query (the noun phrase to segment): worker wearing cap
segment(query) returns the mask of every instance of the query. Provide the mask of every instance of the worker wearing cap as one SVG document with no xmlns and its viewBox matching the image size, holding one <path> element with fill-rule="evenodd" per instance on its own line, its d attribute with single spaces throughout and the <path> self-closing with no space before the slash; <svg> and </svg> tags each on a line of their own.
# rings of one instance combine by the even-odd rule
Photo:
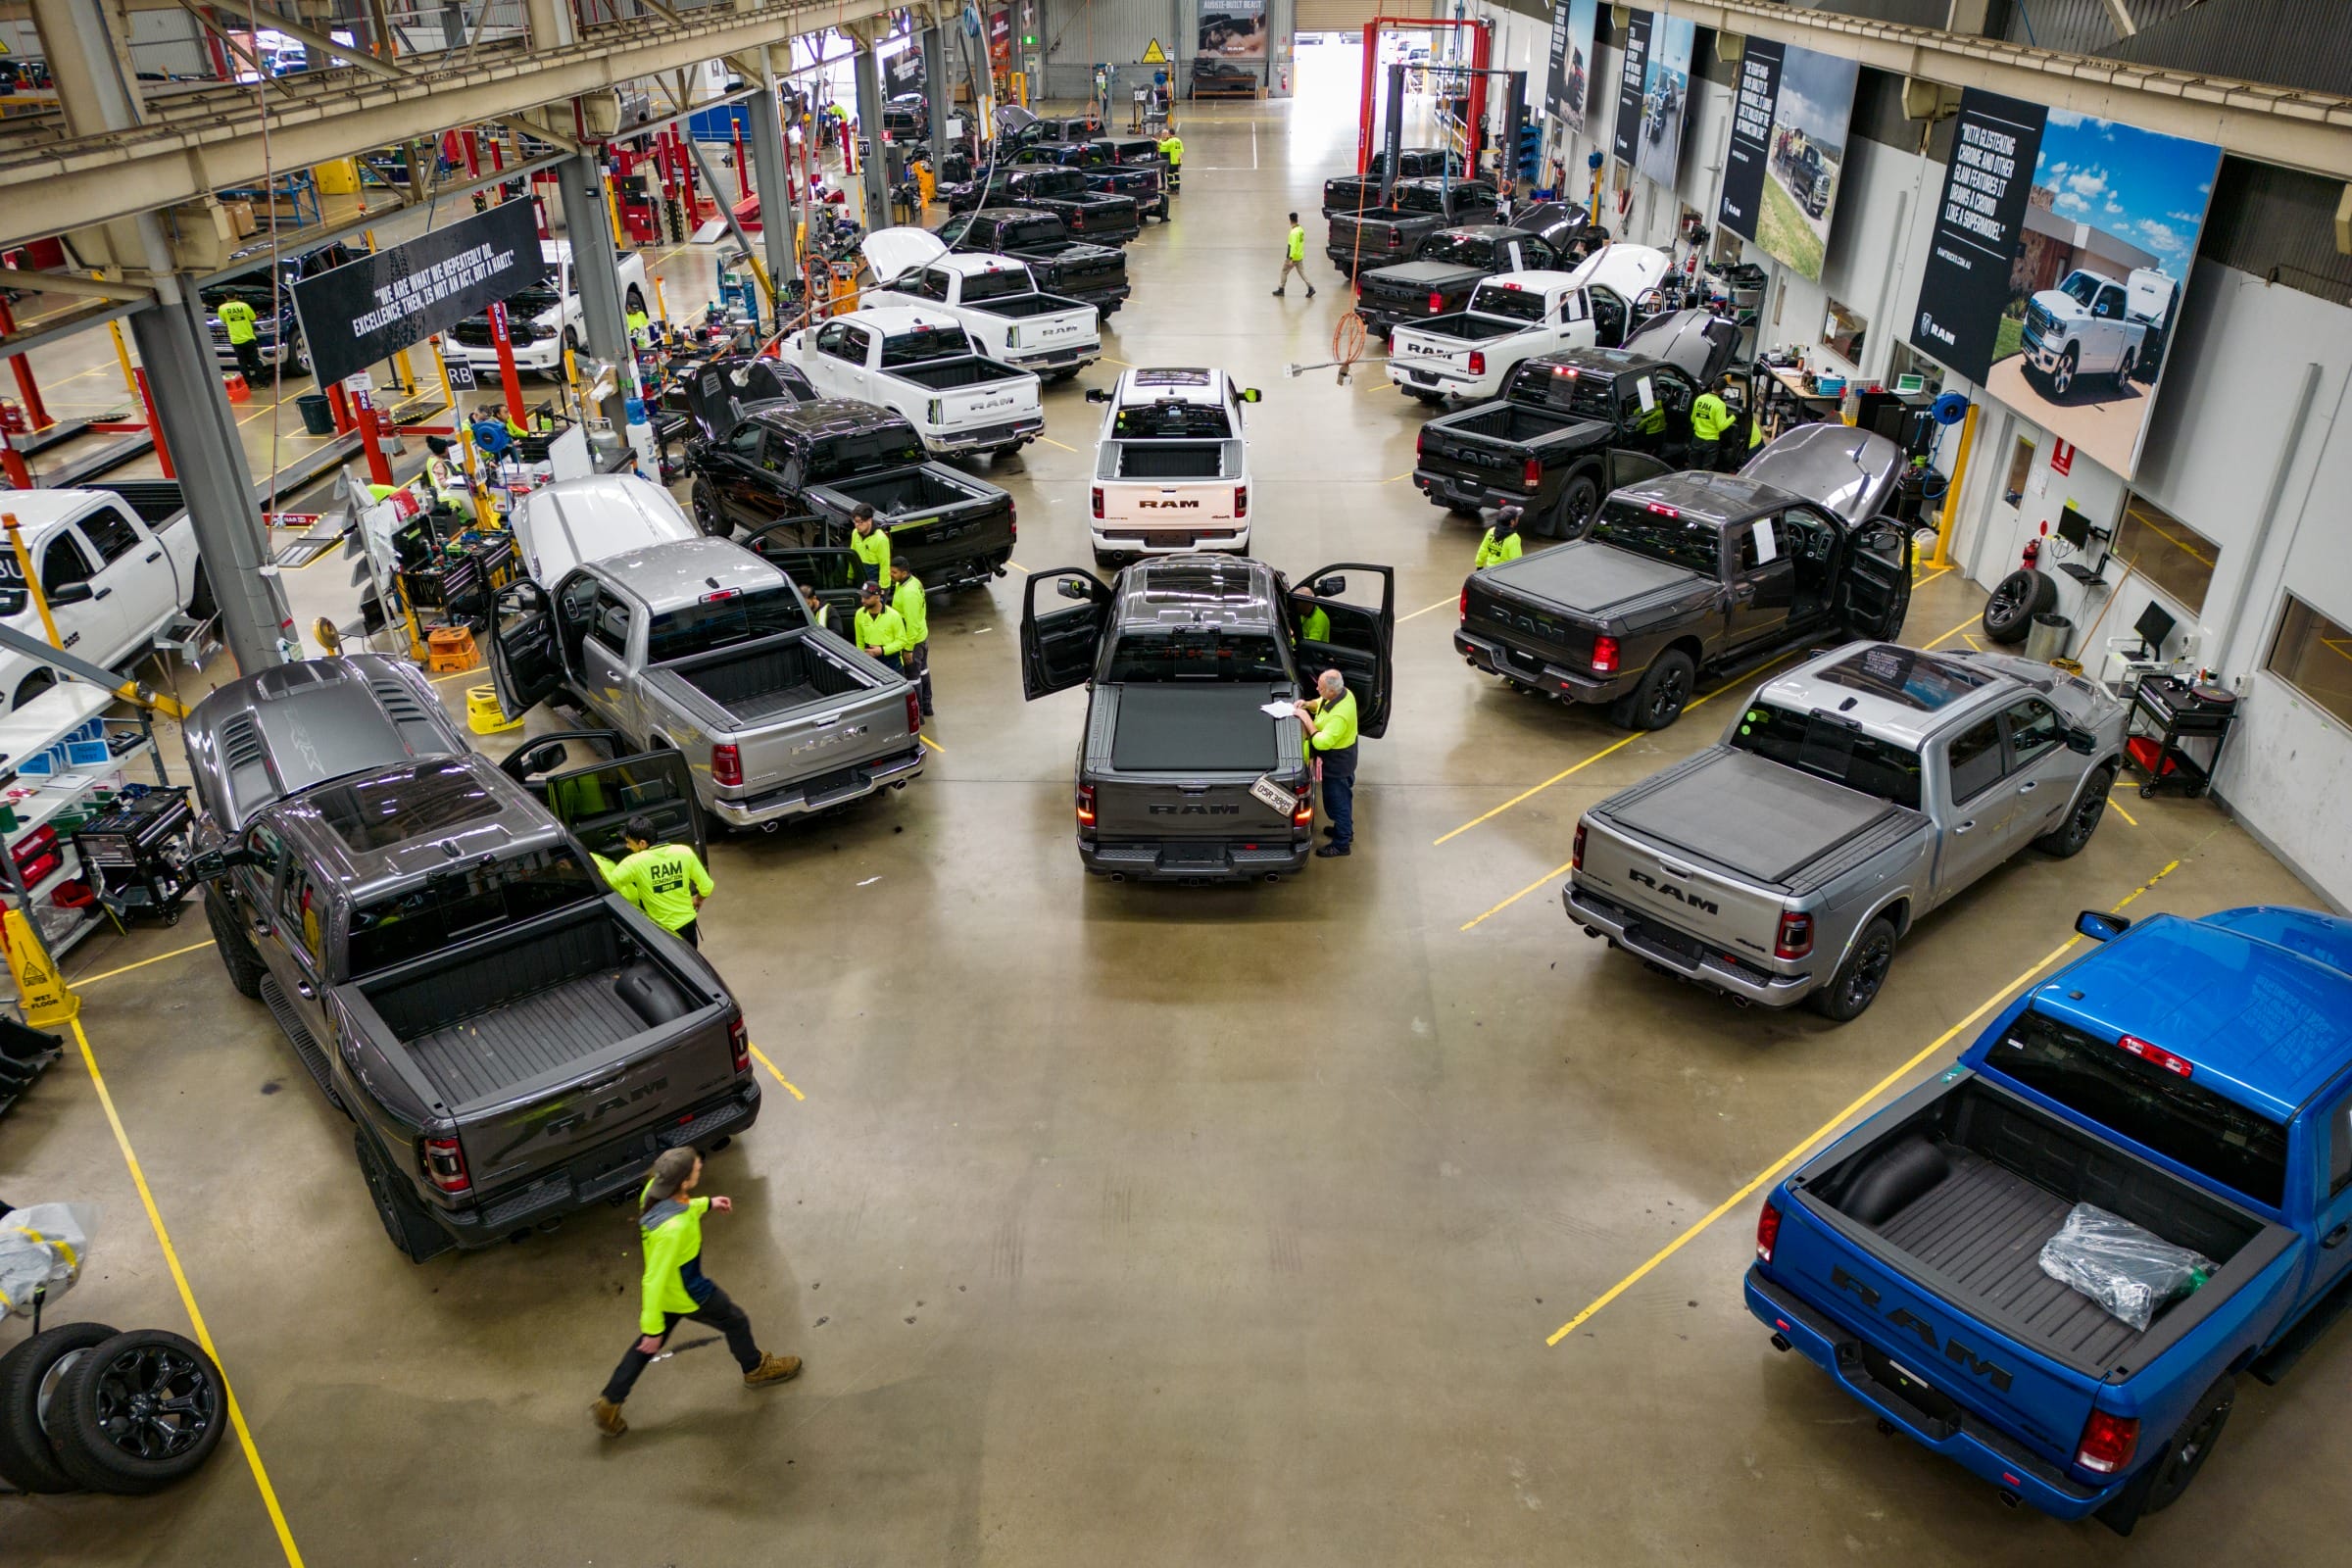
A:
<svg viewBox="0 0 2352 1568">
<path fill-rule="evenodd" d="M 906 677 L 917 685 L 920 711 L 925 717 L 933 715 L 932 688 L 928 668 L 927 597 L 925 587 L 903 561 L 893 561 L 888 568 L 893 586 L 889 607 L 900 616 L 905 628 L 906 647 L 904 662 Z"/>
<path fill-rule="evenodd" d="M 249 383 L 258 383 L 266 373 L 259 353 L 255 311 L 251 305 L 233 297 L 220 306 L 216 314 L 223 328 L 241 373 Z"/>
<path fill-rule="evenodd" d="M 813 587 L 802 586 L 801 593 L 813 624 L 819 628 L 829 628 L 829 606 L 823 602 Z"/>
<path fill-rule="evenodd" d="M 1711 387 L 1699 394 L 1691 405 L 1690 416 L 1693 444 L 1692 457 L 1712 466 L 1715 471 L 1730 471 L 1738 466 L 1739 455 L 1731 439 L 1736 433 L 1736 420 L 1717 387 Z"/>
<path fill-rule="evenodd" d="M 1524 552 L 1519 530 L 1523 510 L 1517 506 L 1507 504 L 1497 510 L 1493 523 L 1485 532 L 1474 559 L 1474 571 L 1520 558 Z"/>
<path fill-rule="evenodd" d="M 692 846 L 656 844 L 657 826 L 649 816 L 633 814 L 621 830 L 628 854 L 619 864 L 613 880 L 616 888 L 658 924 L 699 949 L 699 907 L 715 886 Z"/>
<path fill-rule="evenodd" d="M 891 546 L 888 534 L 878 528 L 874 511 L 869 503 L 859 502 L 854 507 L 852 514 L 854 531 L 850 545 L 859 564 L 860 576 L 865 583 L 878 585 L 887 579 L 891 562 Z"/>
<path fill-rule="evenodd" d="M 1305 743 L 1321 780 L 1324 809 L 1330 820 L 1326 832 L 1330 842 L 1314 851 L 1317 858 L 1347 857 L 1352 853 L 1352 795 L 1357 760 L 1358 721 L 1356 700 L 1338 669 L 1326 669 L 1318 679 L 1316 699 L 1295 704 L 1295 711 L 1306 729 Z"/>
<path fill-rule="evenodd" d="M 895 671 L 905 674 L 905 655 L 907 645 L 906 626 L 901 614 L 889 606 L 878 583 L 867 582 L 861 588 L 861 603 L 854 621 L 854 635 L 857 646 Z"/>
<path fill-rule="evenodd" d="M 591 1409 L 596 1426 L 609 1438 L 618 1438 L 629 1429 L 620 1409 L 640 1375 L 661 1352 L 679 1320 L 690 1320 L 721 1331 L 749 1388 L 765 1387 L 791 1379 L 801 1370 L 801 1359 L 759 1350 L 746 1312 L 701 1270 L 702 1223 L 706 1215 L 732 1213 L 731 1198 L 693 1196 L 703 1173 L 703 1160 L 690 1146 L 663 1151 L 655 1160 L 648 1183 L 641 1192 L 638 1222 L 644 1258 L 639 1332 Z"/>
</svg>

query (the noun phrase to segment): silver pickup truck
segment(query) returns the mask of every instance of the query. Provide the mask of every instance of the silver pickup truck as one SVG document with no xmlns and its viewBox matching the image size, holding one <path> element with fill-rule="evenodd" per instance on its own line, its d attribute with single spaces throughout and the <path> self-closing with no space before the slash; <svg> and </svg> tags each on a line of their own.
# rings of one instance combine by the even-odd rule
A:
<svg viewBox="0 0 2352 1568">
<path fill-rule="evenodd" d="M 1750 1003 L 1783 1008 L 1803 1000 L 1838 1022 L 1857 1017 L 1877 996 L 1898 944 L 1919 919 L 2030 844 L 2059 858 L 2080 853 L 2099 823 L 2122 755 L 2126 709 L 2094 683 L 2009 655 L 1930 653 L 1886 643 L 1859 642 L 1821 656 L 1760 688 L 1717 746 L 1598 803 L 1578 823 L 1564 903 L 1571 921 L 1663 971 Z"/>
<path fill-rule="evenodd" d="M 515 715 L 568 688 L 573 702 L 641 750 L 673 749 L 685 755 L 702 808 L 726 827 L 773 829 L 784 817 L 826 809 L 919 777 L 924 763 L 917 694 L 900 675 L 811 621 L 798 590 L 777 566 L 731 541 L 702 538 L 654 545 L 579 565 L 551 587 L 520 580 L 500 591 L 491 668 L 502 708 Z"/>
</svg>

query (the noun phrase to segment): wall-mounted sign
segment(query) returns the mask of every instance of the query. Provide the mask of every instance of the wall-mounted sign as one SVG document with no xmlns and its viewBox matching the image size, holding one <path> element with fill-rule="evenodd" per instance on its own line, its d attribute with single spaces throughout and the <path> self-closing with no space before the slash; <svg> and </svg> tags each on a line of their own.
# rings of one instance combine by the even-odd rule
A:
<svg viewBox="0 0 2352 1568">
<path fill-rule="evenodd" d="M 1743 236 L 1812 281 L 1821 275 L 1836 199 L 1840 186 L 1859 62 L 1750 37 L 1742 55 L 1718 218 L 1720 225 Z"/>
<path fill-rule="evenodd" d="M 1199 21 L 1197 54 L 1231 59 L 1263 59 L 1267 52 L 1266 0 L 1201 0 Z"/>
<path fill-rule="evenodd" d="M 1617 158 L 1631 164 L 1641 173 L 1671 190 L 1675 186 L 1683 128 L 1690 96 L 1690 75 L 1695 37 L 1694 23 L 1637 10 L 1632 13 L 1623 56 L 1613 146 Z"/>
<path fill-rule="evenodd" d="M 532 203 L 511 201 L 292 284 L 291 294 L 319 385 L 345 378 L 542 281 L 546 269 Z"/>
<path fill-rule="evenodd" d="M 1585 129 L 1595 26 L 1597 0 L 1554 0 L 1545 107 L 1549 115 L 1580 134 Z"/>
</svg>

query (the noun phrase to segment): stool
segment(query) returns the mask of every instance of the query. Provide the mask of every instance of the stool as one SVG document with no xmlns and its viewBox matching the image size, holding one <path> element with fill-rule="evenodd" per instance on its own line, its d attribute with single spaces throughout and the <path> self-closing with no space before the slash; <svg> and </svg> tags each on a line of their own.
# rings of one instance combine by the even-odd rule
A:
<svg viewBox="0 0 2352 1568">
<path fill-rule="evenodd" d="M 471 631 L 462 626 L 433 628 L 427 635 L 428 669 L 436 673 L 468 670 L 479 666 L 480 659 Z"/>
<path fill-rule="evenodd" d="M 250 401 L 251 391 L 249 384 L 241 372 L 231 371 L 224 376 L 224 385 L 227 401 L 233 404 L 241 404 Z"/>
<path fill-rule="evenodd" d="M 499 703 L 494 686 L 485 685 L 467 688 L 467 719 L 469 727 L 474 733 L 486 735 L 508 732 L 521 728 L 525 722 L 522 717 L 508 718 Z"/>
</svg>

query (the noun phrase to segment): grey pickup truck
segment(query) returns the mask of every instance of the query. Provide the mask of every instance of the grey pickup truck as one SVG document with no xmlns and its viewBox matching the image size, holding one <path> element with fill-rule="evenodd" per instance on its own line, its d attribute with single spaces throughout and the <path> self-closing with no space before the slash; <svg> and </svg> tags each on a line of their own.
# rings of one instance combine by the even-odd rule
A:
<svg viewBox="0 0 2352 1568">
<path fill-rule="evenodd" d="M 659 544 L 582 564 L 550 587 L 520 580 L 499 591 L 491 655 L 492 677 L 505 712 L 516 715 L 559 694 L 639 749 L 682 753 L 702 808 L 725 827 L 774 829 L 784 818 L 837 807 L 919 777 L 924 761 L 917 694 L 901 676 L 811 620 L 800 593 L 782 569 L 736 543 L 706 538 Z"/>
<path fill-rule="evenodd" d="M 1303 869 L 1312 845 L 1311 777 L 1297 718 L 1262 710 L 1306 695 L 1317 672 L 1338 667 L 1357 700 L 1360 734 L 1375 739 L 1385 731 L 1393 687 L 1394 581 L 1388 566 L 1349 564 L 1328 566 L 1301 580 L 1322 615 L 1307 637 L 1290 582 L 1261 563 L 1221 555 L 1151 557 L 1106 583 L 1079 567 L 1034 573 L 1025 583 L 1021 651 L 1024 695 L 1029 701 L 1084 684 L 1090 699 L 1076 764 L 1075 810 L 1079 853 L 1087 871 L 1112 878 L 1206 883 L 1273 879 Z M 1049 583 L 1068 604 L 1041 612 L 1037 594 Z M 1357 574 L 1354 595 L 1343 573 Z"/>
<path fill-rule="evenodd" d="M 2030 844 L 2059 858 L 2079 854 L 2095 831 L 2121 760 L 2126 710 L 2096 684 L 2009 655 L 1930 653 L 1882 642 L 1859 642 L 1821 656 L 1762 687 L 1733 720 L 1722 743 L 1593 806 L 1577 824 L 1564 905 L 1571 921 L 1662 971 L 1749 1003 L 1782 1008 L 1803 1000 L 1837 1022 L 1857 1017 L 1877 996 L 1898 945 L 1917 921 Z"/>
<path fill-rule="evenodd" d="M 411 1259 L 493 1244 L 637 1186 L 662 1151 L 689 1144 L 708 1152 L 756 1121 L 760 1099 L 740 1009 L 708 962 L 612 892 L 557 814 L 474 753 L 415 670 L 372 654 L 282 665 L 223 686 L 192 710 L 183 732 L 200 812 L 189 871 L 209 884 L 204 902 L 220 958 L 236 990 L 267 1004 L 327 1101 L 352 1118 L 356 1158 L 388 1236 Z M 567 802 L 629 802 L 681 840 L 700 832 L 680 760 L 655 755 L 569 770 L 555 785 Z"/>
</svg>

